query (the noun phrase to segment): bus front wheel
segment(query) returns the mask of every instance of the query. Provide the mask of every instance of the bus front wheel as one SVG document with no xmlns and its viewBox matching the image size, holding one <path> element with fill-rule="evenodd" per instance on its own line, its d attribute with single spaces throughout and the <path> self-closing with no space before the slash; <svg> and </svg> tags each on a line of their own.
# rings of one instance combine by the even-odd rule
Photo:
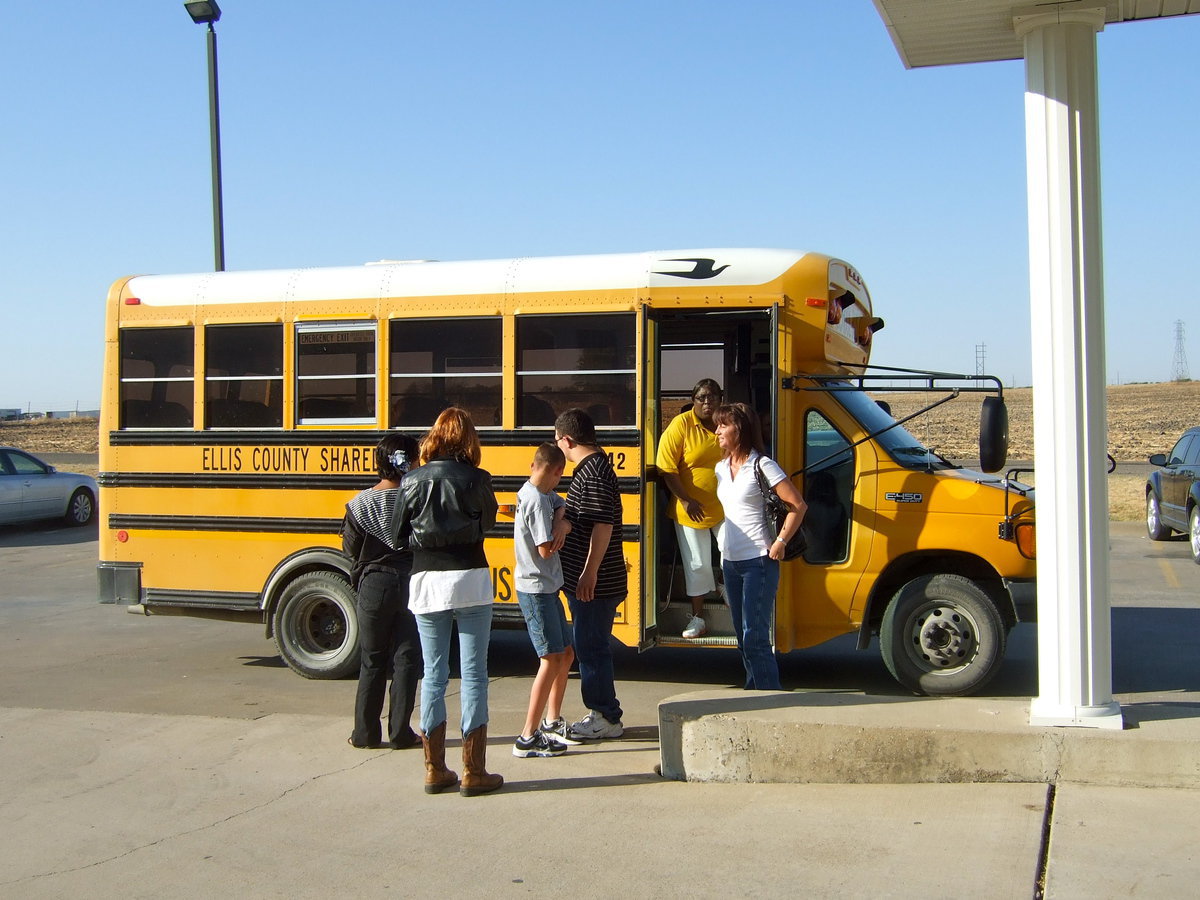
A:
<svg viewBox="0 0 1200 900">
<path fill-rule="evenodd" d="M 300 675 L 314 679 L 339 679 L 358 672 L 359 664 L 359 642 L 354 593 L 349 583 L 342 575 L 329 572 L 312 572 L 299 577 L 284 590 L 274 611 L 273 630 L 279 653 L 287 664 Z"/>
<path fill-rule="evenodd" d="M 967 695 L 979 690 L 994 676 L 1004 655 L 1006 630 L 996 605 L 984 590 L 965 577 L 947 573 L 914 578 L 898 591 L 885 611 L 880 632 L 882 657 L 889 671 L 902 684 L 914 692 L 934 696 Z"/>
</svg>

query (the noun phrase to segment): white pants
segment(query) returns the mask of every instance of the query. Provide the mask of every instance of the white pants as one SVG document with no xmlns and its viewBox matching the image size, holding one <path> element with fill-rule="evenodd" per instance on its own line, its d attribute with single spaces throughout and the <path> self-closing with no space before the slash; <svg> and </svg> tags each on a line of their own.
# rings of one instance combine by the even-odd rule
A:
<svg viewBox="0 0 1200 900">
<path fill-rule="evenodd" d="M 709 528 L 697 528 L 684 525 L 676 521 L 675 526 L 684 576 L 687 597 L 701 597 L 716 589 L 712 560 L 712 542 L 720 525 Z"/>
</svg>

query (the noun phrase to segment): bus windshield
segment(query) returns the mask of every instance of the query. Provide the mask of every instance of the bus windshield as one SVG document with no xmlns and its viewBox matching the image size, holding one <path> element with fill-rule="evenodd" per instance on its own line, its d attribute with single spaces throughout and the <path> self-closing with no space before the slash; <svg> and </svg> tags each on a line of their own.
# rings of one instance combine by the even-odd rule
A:
<svg viewBox="0 0 1200 900">
<path fill-rule="evenodd" d="M 835 390 L 830 393 L 844 406 L 887 452 L 897 464 L 909 469 L 936 470 L 955 468 L 954 464 L 926 447 L 901 425 L 895 425 L 895 419 L 870 396 L 861 390 Z"/>
</svg>

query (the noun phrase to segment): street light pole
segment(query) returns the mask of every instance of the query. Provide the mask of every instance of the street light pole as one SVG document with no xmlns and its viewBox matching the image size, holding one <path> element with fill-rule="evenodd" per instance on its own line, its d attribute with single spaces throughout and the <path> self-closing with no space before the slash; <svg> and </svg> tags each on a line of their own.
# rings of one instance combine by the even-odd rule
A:
<svg viewBox="0 0 1200 900">
<path fill-rule="evenodd" d="M 207 48 L 212 192 L 215 271 L 225 271 L 224 255 L 222 184 L 220 149 L 219 102 L 216 35 L 214 23 L 220 19 L 221 11 L 215 0 L 188 0 L 184 4 L 194 23 L 207 25 Z"/>
</svg>

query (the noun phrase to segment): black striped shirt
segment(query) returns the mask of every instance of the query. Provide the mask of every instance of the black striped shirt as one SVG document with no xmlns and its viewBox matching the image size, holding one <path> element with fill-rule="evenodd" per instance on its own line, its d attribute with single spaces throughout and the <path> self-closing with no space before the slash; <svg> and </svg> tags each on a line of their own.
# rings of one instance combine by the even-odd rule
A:
<svg viewBox="0 0 1200 900">
<path fill-rule="evenodd" d="M 587 559 L 593 526 L 607 523 L 613 526 L 612 535 L 598 571 L 595 596 L 603 598 L 624 597 L 627 592 L 627 574 L 623 555 L 622 536 L 621 500 L 617 478 L 607 455 L 596 451 L 575 465 L 566 499 L 566 517 L 573 527 L 560 551 L 565 589 L 573 594 Z"/>
</svg>

